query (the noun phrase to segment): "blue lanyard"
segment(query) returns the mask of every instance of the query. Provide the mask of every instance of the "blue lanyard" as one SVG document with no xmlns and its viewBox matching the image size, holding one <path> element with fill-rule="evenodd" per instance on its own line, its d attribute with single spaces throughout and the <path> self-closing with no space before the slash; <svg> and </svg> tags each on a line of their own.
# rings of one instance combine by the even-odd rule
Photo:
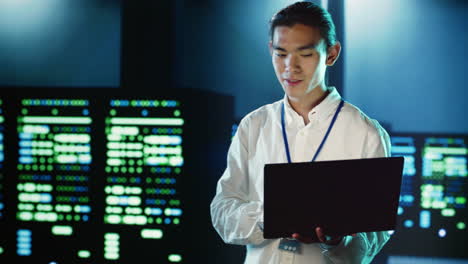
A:
<svg viewBox="0 0 468 264">
<path fill-rule="evenodd" d="M 340 104 L 339 104 L 337 109 L 323 139 L 321 143 L 311 161 L 311 163 L 315 161 L 323 146 L 337 118 L 337 116 L 344 104 L 344 100 L 341 100 Z M 290 155 L 289 146 L 288 142 L 287 137 L 285 122 L 285 106 L 283 102 L 282 104 L 281 119 L 282 130 L 285 147 L 288 163 L 291 163 L 291 159 Z"/>
</svg>

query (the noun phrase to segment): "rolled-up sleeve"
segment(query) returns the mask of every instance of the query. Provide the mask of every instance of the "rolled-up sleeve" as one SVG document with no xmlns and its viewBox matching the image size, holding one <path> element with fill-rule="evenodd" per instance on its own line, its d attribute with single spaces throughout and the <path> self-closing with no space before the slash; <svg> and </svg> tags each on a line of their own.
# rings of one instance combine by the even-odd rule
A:
<svg viewBox="0 0 468 264">
<path fill-rule="evenodd" d="M 248 122 L 244 118 L 240 123 L 237 131 L 232 141 L 228 152 L 227 167 L 217 184 L 216 194 L 211 204 L 211 214 L 212 222 L 214 227 L 225 243 L 242 245 L 253 244 L 258 244 L 264 241 L 263 233 L 259 225 L 263 220 L 263 204 L 259 201 L 250 201 L 249 196 L 249 181 L 247 163 L 248 165 Z"/>
</svg>

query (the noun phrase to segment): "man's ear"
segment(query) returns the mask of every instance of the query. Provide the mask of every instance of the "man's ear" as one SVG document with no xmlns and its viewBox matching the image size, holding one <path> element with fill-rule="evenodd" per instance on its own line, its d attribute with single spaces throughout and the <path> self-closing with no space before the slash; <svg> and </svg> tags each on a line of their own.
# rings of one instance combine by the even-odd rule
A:
<svg viewBox="0 0 468 264">
<path fill-rule="evenodd" d="M 269 41 L 268 45 L 270 54 L 271 56 L 273 54 L 273 50 L 272 41 Z"/>
<path fill-rule="evenodd" d="M 327 54 L 326 65 L 329 66 L 333 66 L 334 64 L 337 60 L 340 54 L 341 49 L 341 45 L 340 42 L 337 41 L 335 45 L 332 46 L 327 49 Z"/>
</svg>

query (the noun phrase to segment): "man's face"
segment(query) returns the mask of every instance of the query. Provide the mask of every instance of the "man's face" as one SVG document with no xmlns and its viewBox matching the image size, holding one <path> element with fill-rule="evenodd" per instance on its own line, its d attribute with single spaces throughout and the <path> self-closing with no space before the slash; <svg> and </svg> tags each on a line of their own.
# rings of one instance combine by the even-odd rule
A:
<svg viewBox="0 0 468 264">
<path fill-rule="evenodd" d="M 279 26 L 275 27 L 272 41 L 270 44 L 270 50 L 272 54 L 272 60 L 276 75 L 285 92 L 290 98 L 299 100 L 310 94 L 317 86 L 324 86 L 324 79 L 327 63 L 327 50 L 325 42 L 321 36 L 318 29 L 301 24 L 296 24 L 291 27 L 285 26 Z"/>
</svg>

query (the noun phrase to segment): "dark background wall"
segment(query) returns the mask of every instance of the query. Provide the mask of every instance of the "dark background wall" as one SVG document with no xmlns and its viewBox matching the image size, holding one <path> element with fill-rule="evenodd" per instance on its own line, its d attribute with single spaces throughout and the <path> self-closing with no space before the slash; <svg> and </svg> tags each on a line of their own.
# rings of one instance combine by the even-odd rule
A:
<svg viewBox="0 0 468 264">
<path fill-rule="evenodd" d="M 453 133 L 468 133 L 466 102 L 468 100 L 467 79 L 468 38 L 466 32 L 468 25 L 468 1 L 459 1 L 455 0 L 441 1 L 432 0 L 426 1 L 383 0 L 379 1 L 360 0 L 356 1 L 345 1 L 345 16 L 346 46 L 347 52 L 345 56 L 345 98 L 360 107 L 371 116 L 389 124 L 393 131 Z"/>
<path fill-rule="evenodd" d="M 104 0 L 88 1 L 52 0 L 30 1 L 18 1 L 2 0 L 0 4 L 0 85 L 35 86 L 97 86 L 118 87 L 120 82 L 121 20 L 121 1 Z"/>
</svg>

